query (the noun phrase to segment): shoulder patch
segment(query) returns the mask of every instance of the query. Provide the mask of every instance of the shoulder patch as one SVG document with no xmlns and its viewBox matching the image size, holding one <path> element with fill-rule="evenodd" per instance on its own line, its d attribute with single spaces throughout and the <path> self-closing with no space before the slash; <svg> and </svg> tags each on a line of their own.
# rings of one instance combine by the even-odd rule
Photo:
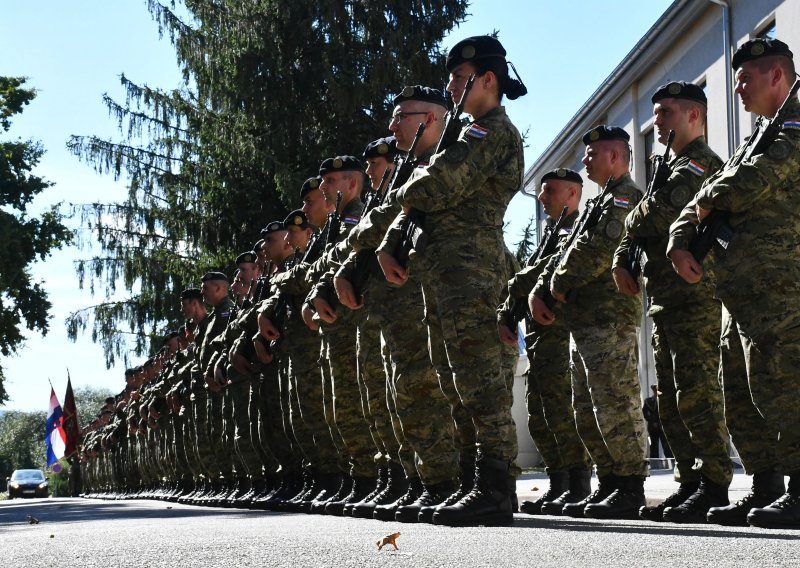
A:
<svg viewBox="0 0 800 568">
<path fill-rule="evenodd" d="M 787 159 L 791 155 L 793 148 L 790 143 L 782 140 L 777 140 L 771 144 L 767 150 L 767 156 L 776 161 L 782 161 Z"/>
<path fill-rule="evenodd" d="M 467 131 L 465 135 L 478 139 L 482 139 L 488 134 L 488 130 L 474 123 L 470 127 Z"/>
<path fill-rule="evenodd" d="M 705 174 L 705 167 L 698 162 L 694 160 L 690 160 L 690 161 L 687 167 L 691 172 L 698 176 L 701 176 Z"/>
<path fill-rule="evenodd" d="M 614 240 L 619 239 L 622 235 L 624 227 L 621 222 L 616 219 L 611 218 L 606 224 L 605 229 L 605 233 L 608 238 Z"/>
<path fill-rule="evenodd" d="M 360 220 L 360 216 L 349 216 L 343 218 L 343 222 L 347 224 L 357 225 Z"/>
<path fill-rule="evenodd" d="M 628 209 L 631 205 L 630 199 L 626 197 L 622 196 L 614 196 L 613 201 L 614 206 Z"/>
<path fill-rule="evenodd" d="M 451 163 L 460 163 L 465 160 L 469 152 L 467 144 L 460 142 L 456 142 L 456 143 L 447 148 L 444 152 L 444 160 Z"/>
<path fill-rule="evenodd" d="M 572 227 L 563 227 L 565 228 L 561 228 L 559 232 L 559 236 L 565 235 L 569 235 L 572 233 L 573 229 Z"/>
<path fill-rule="evenodd" d="M 800 117 L 792 117 L 784 120 L 783 127 L 786 128 L 795 129 L 800 130 Z"/>
<path fill-rule="evenodd" d="M 229 311 L 231 310 L 228 310 L 220 312 L 219 316 L 222 317 L 229 317 L 231 312 Z"/>
<path fill-rule="evenodd" d="M 683 207 L 687 203 L 691 196 L 689 187 L 685 185 L 680 185 L 675 187 L 672 191 L 670 195 L 670 201 L 673 206 L 679 207 Z"/>
</svg>

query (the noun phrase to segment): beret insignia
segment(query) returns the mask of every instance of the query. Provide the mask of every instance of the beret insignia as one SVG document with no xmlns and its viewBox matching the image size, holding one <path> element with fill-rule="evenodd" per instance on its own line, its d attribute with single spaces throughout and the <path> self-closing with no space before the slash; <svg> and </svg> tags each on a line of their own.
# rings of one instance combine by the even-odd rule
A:
<svg viewBox="0 0 800 568">
<path fill-rule="evenodd" d="M 461 54 L 464 59 L 470 59 L 474 57 L 476 53 L 475 47 L 472 45 L 467 45 L 462 48 L 462 50 Z"/>
<path fill-rule="evenodd" d="M 402 91 L 401 94 L 402 97 L 410 97 L 414 95 L 415 93 L 415 88 L 412 86 L 405 86 Z"/>
<path fill-rule="evenodd" d="M 303 223 L 303 219 L 301 216 L 297 215 L 293 217 L 291 223 L 295 225 L 302 225 Z"/>
<path fill-rule="evenodd" d="M 750 53 L 751 51 L 751 55 L 758 56 L 762 55 L 765 51 L 765 46 L 761 43 L 754 43 L 754 44 L 751 48 Z"/>
<path fill-rule="evenodd" d="M 389 149 L 389 145 L 385 143 L 381 143 L 377 148 L 377 152 L 380 154 L 384 154 L 388 153 Z"/>
<path fill-rule="evenodd" d="M 675 95 L 680 94 L 681 92 L 681 85 L 677 83 L 673 83 L 669 85 L 668 90 L 670 94 Z"/>
<path fill-rule="evenodd" d="M 566 177 L 567 173 L 565 169 L 563 168 L 559 168 L 556 173 L 557 176 L 561 178 L 562 178 Z"/>
<path fill-rule="evenodd" d="M 308 183 L 311 188 L 315 189 L 319 187 L 319 181 L 315 178 L 311 178 Z"/>
<path fill-rule="evenodd" d="M 342 167 L 343 163 L 343 161 L 339 158 L 335 158 L 332 163 L 333 167 L 337 169 Z"/>
<path fill-rule="evenodd" d="M 596 141 L 600 138 L 600 134 L 599 132 L 595 130 L 590 133 L 589 137 L 591 141 Z"/>
</svg>

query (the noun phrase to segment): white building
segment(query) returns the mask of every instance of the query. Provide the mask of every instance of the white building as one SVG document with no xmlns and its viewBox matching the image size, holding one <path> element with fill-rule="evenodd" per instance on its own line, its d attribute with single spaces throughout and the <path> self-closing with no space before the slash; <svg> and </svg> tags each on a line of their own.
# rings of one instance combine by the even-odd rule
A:
<svg viewBox="0 0 800 568">
<path fill-rule="evenodd" d="M 631 136 L 633 178 L 642 189 L 647 185 L 650 154 L 663 154 L 664 148 L 655 140 L 651 98 L 657 87 L 672 80 L 693 82 L 704 87 L 708 100 L 707 143 L 725 160 L 753 129 L 754 117 L 744 111 L 733 93 L 734 80 L 730 60 L 735 49 L 748 40 L 762 36 L 776 37 L 787 43 L 800 62 L 800 0 L 676 0 L 640 40 L 569 121 L 525 174 L 523 192 L 532 197 L 536 195 L 539 180 L 544 173 L 560 166 L 579 171 L 587 182 L 584 186 L 584 199 L 595 196 L 600 189 L 588 179 L 581 161 L 585 149 L 581 139 L 586 131 L 599 123 L 623 127 Z M 649 397 L 649 385 L 655 383 L 652 349 L 650 343 L 650 322 L 645 318 L 639 343 L 639 366 L 642 389 Z M 521 433 L 520 460 L 527 465 L 535 456 L 528 445 L 529 437 Z M 520 430 L 526 430 L 519 407 L 524 404 L 524 396 L 515 399 L 515 417 Z M 537 220 L 543 224 L 545 217 L 542 208 L 537 206 Z"/>
</svg>

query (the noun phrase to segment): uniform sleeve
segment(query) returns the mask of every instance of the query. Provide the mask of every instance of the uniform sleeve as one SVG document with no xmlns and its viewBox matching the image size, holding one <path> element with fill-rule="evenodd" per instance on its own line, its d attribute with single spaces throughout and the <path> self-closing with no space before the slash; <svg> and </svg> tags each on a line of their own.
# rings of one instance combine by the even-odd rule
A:
<svg viewBox="0 0 800 568">
<path fill-rule="evenodd" d="M 376 253 L 383 252 L 393 255 L 399 244 L 402 240 L 403 234 L 403 225 L 408 216 L 401 211 L 395 218 L 387 230 L 381 243 L 376 249 Z"/>
<path fill-rule="evenodd" d="M 396 191 L 392 191 L 386 197 L 386 201 L 380 205 L 370 210 L 352 230 L 348 239 L 352 247 L 356 250 L 361 250 L 368 249 L 373 250 L 379 247 L 387 231 L 398 214 L 401 210 L 396 198 Z"/>
<path fill-rule="evenodd" d="M 619 244 L 613 254 L 612 266 L 612 270 L 619 267 L 627 268 L 629 261 L 629 253 L 630 247 L 634 239 L 627 230 L 626 230 Z M 628 217 L 630 219 L 630 213 Z"/>
<path fill-rule="evenodd" d="M 668 257 L 671 250 L 688 250 L 691 242 L 697 233 L 697 226 L 699 222 L 696 212 L 697 197 L 693 197 L 680 213 L 677 219 L 671 225 L 669 231 L 669 239 L 666 251 Z"/>
</svg>

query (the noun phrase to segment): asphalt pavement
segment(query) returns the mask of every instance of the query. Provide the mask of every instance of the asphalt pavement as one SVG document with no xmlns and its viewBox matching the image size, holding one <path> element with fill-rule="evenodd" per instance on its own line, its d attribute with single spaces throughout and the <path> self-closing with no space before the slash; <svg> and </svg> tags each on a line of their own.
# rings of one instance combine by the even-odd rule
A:
<svg viewBox="0 0 800 568">
<path fill-rule="evenodd" d="M 707 525 L 680 525 L 634 521 L 603 521 L 517 515 L 513 526 L 501 528 L 453 528 L 334 517 L 198 507 L 149 500 L 123 501 L 51 498 L 0 502 L 0 565 L 4 568 L 70 566 L 81 567 L 245 567 L 249 566 L 332 567 L 468 567 L 472 566 L 505 567 L 595 566 L 599 567 L 746 566 L 800 566 L 800 531 L 735 528 Z M 649 478 L 645 487 L 651 503 L 668 495 L 675 487 L 670 475 L 660 471 Z M 521 500 L 534 497 L 548 488 L 544 474 L 528 474 L 517 482 Z M 737 473 L 732 486 L 732 498 L 746 494 L 751 479 Z M 397 552 L 389 546 L 378 552 L 376 542 L 385 535 L 400 531 Z M 30 525 L 27 516 L 31 515 L 40 522 Z"/>
</svg>

